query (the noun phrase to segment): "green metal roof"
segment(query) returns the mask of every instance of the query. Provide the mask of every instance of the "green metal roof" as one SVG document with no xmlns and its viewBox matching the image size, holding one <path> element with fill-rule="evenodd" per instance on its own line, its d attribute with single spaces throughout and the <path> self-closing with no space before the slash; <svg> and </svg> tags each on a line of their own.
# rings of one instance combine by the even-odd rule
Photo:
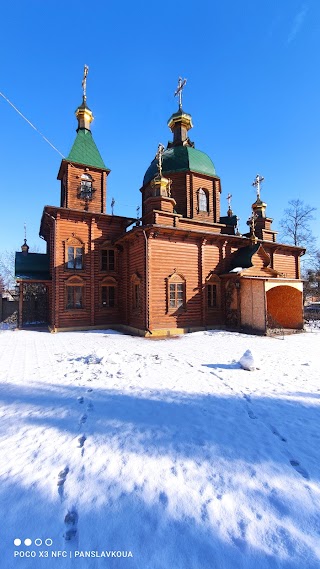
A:
<svg viewBox="0 0 320 569">
<path fill-rule="evenodd" d="M 252 256 L 259 250 L 260 244 L 258 243 L 254 245 L 250 245 L 243 247 L 239 248 L 231 257 L 231 270 L 237 267 L 245 269 L 245 268 L 249 268 L 253 266 L 252 261 Z"/>
<path fill-rule="evenodd" d="M 24 254 L 21 252 L 16 252 L 15 257 L 15 276 L 17 279 L 32 280 L 51 280 L 49 265 L 49 254 L 30 253 Z"/>
<path fill-rule="evenodd" d="M 237 224 L 237 216 L 235 215 L 231 215 L 233 216 L 221 216 L 220 219 L 220 223 L 229 226 L 234 226 L 234 228 Z"/>
<path fill-rule="evenodd" d="M 69 154 L 67 158 L 68 161 L 104 169 L 109 170 L 105 165 L 97 147 L 93 139 L 91 131 L 86 129 L 79 129 L 76 138 Z"/>
<path fill-rule="evenodd" d="M 163 155 L 163 172 L 165 175 L 173 172 L 192 171 L 211 176 L 216 176 L 215 168 L 213 163 L 209 156 L 203 152 L 191 147 L 185 146 L 177 146 L 166 149 Z M 158 172 L 156 158 L 151 163 L 145 174 L 143 181 L 143 185 L 144 185 L 150 182 Z"/>
</svg>

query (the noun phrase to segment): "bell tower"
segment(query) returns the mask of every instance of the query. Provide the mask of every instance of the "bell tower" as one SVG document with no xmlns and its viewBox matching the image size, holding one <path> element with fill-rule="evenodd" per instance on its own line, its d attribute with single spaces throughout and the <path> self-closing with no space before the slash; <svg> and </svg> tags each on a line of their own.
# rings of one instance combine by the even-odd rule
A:
<svg viewBox="0 0 320 569">
<path fill-rule="evenodd" d="M 193 219 L 199 222 L 214 223 L 220 223 L 220 198 L 221 188 L 220 179 L 217 175 L 211 158 L 203 152 L 195 148 L 195 144 L 191 141 L 188 134 L 193 125 L 191 115 L 182 109 L 182 96 L 187 80 L 179 77 L 177 89 L 174 94 L 178 99 L 178 110 L 171 115 L 168 124 L 173 136 L 173 140 L 168 142 L 167 148 L 162 153 L 162 171 L 166 179 L 170 179 L 170 197 L 175 201 L 174 212 L 185 218 Z M 151 163 L 145 174 L 141 190 L 142 195 L 143 213 L 145 210 L 145 202 L 152 194 L 153 189 L 150 185 L 157 175 L 158 167 L 156 157 Z"/>
<path fill-rule="evenodd" d="M 57 178 L 61 181 L 61 195 L 60 206 L 65 208 L 81 210 L 98 213 L 106 213 L 106 178 L 110 171 L 105 165 L 98 149 L 93 139 L 90 126 L 94 118 L 92 112 L 87 105 L 86 86 L 88 72 L 89 68 L 85 64 L 82 85 L 83 93 L 81 105 L 76 109 L 75 114 L 78 122 L 77 135 L 68 157 L 62 160 Z"/>
</svg>

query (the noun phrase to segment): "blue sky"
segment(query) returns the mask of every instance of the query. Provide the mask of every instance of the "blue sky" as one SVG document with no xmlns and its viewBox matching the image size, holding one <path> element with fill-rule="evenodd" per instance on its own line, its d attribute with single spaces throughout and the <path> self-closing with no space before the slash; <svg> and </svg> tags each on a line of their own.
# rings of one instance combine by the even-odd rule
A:
<svg viewBox="0 0 320 569">
<path fill-rule="evenodd" d="M 111 170 L 108 180 L 108 213 L 112 197 L 116 199 L 115 214 L 134 216 L 141 199 L 140 189 L 144 173 L 154 156 L 159 142 L 165 144 L 172 138 L 166 121 L 178 107 L 173 95 L 179 75 L 188 78 L 182 107 L 193 116 L 194 127 L 189 136 L 198 148 L 210 155 L 222 182 L 222 214 L 226 213 L 228 191 L 233 195 L 232 208 L 240 218 L 240 228 L 244 233 L 255 193 L 251 183 L 258 172 L 266 178 L 261 195 L 268 205 L 267 214 L 274 219 L 273 227 L 277 229 L 288 200 L 299 198 L 318 208 L 312 230 L 319 237 L 320 200 L 318 167 L 320 154 L 320 78 L 319 69 L 320 37 L 320 4 L 318 0 L 272 0 L 178 1 L 102 2 L 13 0 L 2 5 L 1 51 L 2 55 L 0 90 L 64 155 L 68 154 L 76 134 L 75 108 L 81 103 L 81 83 L 84 63 L 88 64 L 87 101 L 94 114 L 93 136 L 106 164 Z M 3 183 L 0 231 L 0 249 L 18 249 L 23 242 L 25 221 L 29 245 L 45 249 L 38 235 L 43 205 L 59 205 L 59 184 L 56 178 L 61 158 L 0 96 L 2 134 L 1 157 Z"/>
</svg>

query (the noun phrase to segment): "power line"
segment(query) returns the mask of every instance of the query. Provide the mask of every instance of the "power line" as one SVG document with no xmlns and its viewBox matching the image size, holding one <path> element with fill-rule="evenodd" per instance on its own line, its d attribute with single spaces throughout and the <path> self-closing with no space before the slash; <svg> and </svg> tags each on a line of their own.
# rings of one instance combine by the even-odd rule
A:
<svg viewBox="0 0 320 569">
<path fill-rule="evenodd" d="M 4 94 L 0 92 L 0 94 L 16 112 L 43 138 L 64 160 L 65 157 L 38 129 L 22 114 L 19 110 Z"/>
</svg>

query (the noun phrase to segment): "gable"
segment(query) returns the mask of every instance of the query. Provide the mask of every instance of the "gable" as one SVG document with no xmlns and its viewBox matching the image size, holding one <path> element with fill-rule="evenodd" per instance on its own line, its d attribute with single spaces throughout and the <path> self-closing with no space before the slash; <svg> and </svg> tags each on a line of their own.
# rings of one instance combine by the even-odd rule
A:
<svg viewBox="0 0 320 569">
<path fill-rule="evenodd" d="M 239 248 L 232 256 L 231 263 L 231 272 L 236 272 L 245 275 L 256 276 L 275 277 L 279 275 L 278 271 L 275 270 L 270 267 L 271 259 L 269 255 L 261 244 L 260 243 L 247 245 L 249 246 Z"/>
<path fill-rule="evenodd" d="M 260 246 L 256 253 L 252 256 L 251 260 L 252 264 L 255 268 L 259 268 L 262 269 L 269 266 L 271 261 L 269 254 L 268 255 L 261 244 Z"/>
</svg>

